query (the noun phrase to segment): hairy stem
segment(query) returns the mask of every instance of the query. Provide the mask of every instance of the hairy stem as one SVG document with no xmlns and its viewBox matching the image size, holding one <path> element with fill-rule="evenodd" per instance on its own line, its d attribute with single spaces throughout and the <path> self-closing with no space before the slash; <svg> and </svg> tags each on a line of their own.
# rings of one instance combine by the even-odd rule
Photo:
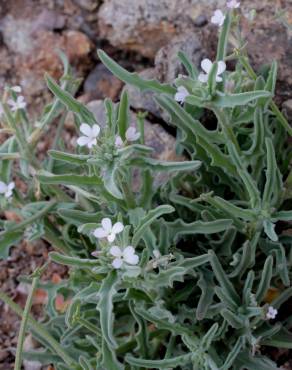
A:
<svg viewBox="0 0 292 370">
<path fill-rule="evenodd" d="M 78 365 L 75 360 L 70 357 L 63 349 L 57 341 L 46 331 L 42 325 L 41 325 L 30 316 L 28 316 L 27 321 L 30 328 L 34 331 L 47 343 L 48 343 L 58 356 L 60 356 L 67 365 L 72 369 L 78 369 Z M 11 298 L 7 296 L 4 292 L 0 291 L 0 299 L 12 309 L 15 313 L 21 317 L 25 314 L 23 311 Z"/>
<path fill-rule="evenodd" d="M 34 293 L 39 279 L 39 276 L 35 276 L 32 281 L 31 289 L 27 299 L 23 313 L 20 329 L 19 331 L 18 340 L 16 353 L 14 370 L 20 370 L 21 368 L 22 356 L 24 339 L 28 321 L 29 315 L 31 309 L 33 298 Z"/>
</svg>

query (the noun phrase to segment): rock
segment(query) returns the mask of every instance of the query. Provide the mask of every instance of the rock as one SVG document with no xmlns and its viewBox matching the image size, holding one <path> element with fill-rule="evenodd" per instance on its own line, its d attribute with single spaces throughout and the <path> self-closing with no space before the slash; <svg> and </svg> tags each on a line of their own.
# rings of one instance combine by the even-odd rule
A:
<svg viewBox="0 0 292 370">
<path fill-rule="evenodd" d="M 33 39 L 31 35 L 32 31 L 32 26 L 31 22 L 23 19 L 16 19 L 11 16 L 12 15 L 8 15 L 1 20 L 0 29 L 2 33 L 4 42 L 10 50 L 15 53 L 24 54 L 28 54 L 34 47 Z"/>
<path fill-rule="evenodd" d="M 210 15 L 211 8 L 217 7 L 225 5 L 225 0 L 209 0 L 203 2 L 199 0 L 162 0 L 158 1 L 154 0 L 122 0 L 105 0 L 99 11 L 99 27 L 101 36 L 109 40 L 111 44 L 120 48 L 138 51 L 138 52 L 147 57 L 153 58 L 158 50 L 163 46 L 170 42 L 176 35 L 180 35 L 183 31 L 188 30 L 195 29 L 194 20 L 202 14 L 206 14 Z"/>
<path fill-rule="evenodd" d="M 207 19 L 206 15 L 201 14 L 201 15 L 198 16 L 194 21 L 194 25 L 198 27 L 202 27 L 206 25 L 208 23 L 208 19 Z"/>
<path fill-rule="evenodd" d="M 85 34 L 77 31 L 66 31 L 61 34 L 46 30 L 33 31 L 34 25 L 29 22 L 14 19 L 8 16 L 2 24 L 4 41 L 13 56 L 14 64 L 17 65 L 17 73 L 20 77 L 19 84 L 23 86 L 24 91 L 24 95 L 33 100 L 35 95 L 43 93 L 45 86 L 44 76 L 45 71 L 55 78 L 61 77 L 63 67 L 61 61 L 56 52 L 59 49 L 63 50 L 68 57 L 71 64 L 78 67 L 77 75 L 83 76 L 89 64 L 89 56 L 92 46 L 91 42 Z M 17 29 L 16 33 L 14 27 Z"/>
<path fill-rule="evenodd" d="M 179 50 L 185 53 L 196 67 L 199 67 L 201 61 L 203 56 L 202 47 L 201 43 L 198 37 L 192 32 L 188 32 L 180 35 L 175 38 L 168 44 L 160 49 L 156 55 L 155 60 L 155 67 L 157 71 L 159 78 L 164 82 L 171 82 L 181 74 L 187 73 L 178 58 Z"/>
<path fill-rule="evenodd" d="M 4 363 L 4 360 L 9 357 L 9 353 L 10 355 L 9 351 L 3 350 L 1 350 L 0 353 L 0 362 L 3 363 Z"/>
<path fill-rule="evenodd" d="M 94 115 L 96 119 L 96 120 L 101 127 L 105 127 L 106 125 L 106 113 L 104 105 L 104 102 L 101 100 L 95 100 L 88 103 L 87 102 L 87 107 Z"/>
<path fill-rule="evenodd" d="M 117 78 L 102 64 L 98 64 L 89 74 L 86 79 L 84 83 L 84 91 L 86 94 L 89 93 L 92 99 L 104 99 L 107 97 L 115 101 L 118 97 L 123 85 L 123 83 Z"/>
<path fill-rule="evenodd" d="M 33 22 L 32 31 L 35 32 L 41 30 L 60 30 L 64 28 L 65 24 L 65 17 L 57 12 L 52 10 L 44 9 Z"/>
<path fill-rule="evenodd" d="M 290 99 L 288 100 L 284 102 L 283 101 L 282 107 L 284 111 L 285 112 L 289 122 L 292 123 L 292 99 Z"/>
<path fill-rule="evenodd" d="M 292 68 L 292 42 L 291 31 L 277 20 L 273 20 L 273 10 L 266 9 L 265 12 L 258 12 L 252 31 L 247 33 L 247 49 L 253 66 L 257 70 L 264 64 L 271 64 L 275 59 L 278 63 L 278 76 L 276 94 L 279 101 L 280 101 L 292 98 L 292 76 L 291 72 Z M 265 46 L 260 48 L 259 45 Z"/>
<path fill-rule="evenodd" d="M 128 91 L 130 103 L 132 107 L 136 110 L 141 110 L 146 111 L 152 114 L 153 116 L 161 118 L 163 114 L 162 110 L 159 106 L 154 100 L 155 93 L 149 91 L 145 91 L 141 92 L 140 90 L 135 87 L 131 85 L 127 85 L 125 89 Z M 148 79 L 158 79 L 158 71 L 154 68 L 148 68 L 138 74 L 143 78 Z"/>
<path fill-rule="evenodd" d="M 186 72 L 177 56 L 178 52 L 181 51 L 185 52 L 195 66 L 199 67 L 201 61 L 203 57 L 203 50 L 199 39 L 192 33 L 185 33 L 176 37 L 167 45 L 161 48 L 156 55 L 155 60 L 155 68 L 149 68 L 139 73 L 140 76 L 145 79 L 157 79 L 163 82 L 171 82 L 181 74 L 185 74 Z M 140 91 L 135 87 L 128 85 L 126 88 L 129 94 L 131 106 L 137 110 L 144 110 L 159 118 L 166 120 L 167 116 L 165 112 L 158 105 L 153 98 L 156 95 L 150 91 Z"/>
<path fill-rule="evenodd" d="M 96 9 L 99 3 L 99 0 L 74 0 L 75 3 L 82 8 L 89 11 L 92 11 Z"/>
</svg>

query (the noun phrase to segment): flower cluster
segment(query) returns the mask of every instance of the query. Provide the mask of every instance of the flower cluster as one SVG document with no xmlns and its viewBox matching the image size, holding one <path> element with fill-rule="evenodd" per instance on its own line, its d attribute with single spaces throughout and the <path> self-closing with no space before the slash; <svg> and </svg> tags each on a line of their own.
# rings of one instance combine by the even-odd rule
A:
<svg viewBox="0 0 292 370">
<path fill-rule="evenodd" d="M 125 135 L 127 143 L 128 142 L 133 142 L 139 139 L 140 137 L 140 133 L 138 132 L 137 131 L 135 127 L 129 127 L 126 131 Z M 117 135 L 115 139 L 115 145 L 118 149 L 119 148 L 123 147 L 124 143 L 121 137 L 121 136 Z"/>
<path fill-rule="evenodd" d="M 219 27 L 223 26 L 224 22 L 226 17 L 222 11 L 223 10 L 218 9 L 216 10 L 215 10 L 213 15 L 211 19 L 211 23 L 218 26 Z M 240 7 L 240 2 L 236 0 L 228 0 L 226 4 L 227 8 L 231 9 L 235 9 Z"/>
<path fill-rule="evenodd" d="M 7 184 L 1 181 L 0 182 L 0 194 L 4 194 L 4 195 L 7 199 L 11 197 L 12 195 L 13 190 L 15 187 L 15 183 L 13 182 L 11 182 Z"/>
<path fill-rule="evenodd" d="M 200 82 L 205 83 L 208 81 L 209 75 L 212 69 L 213 65 L 212 61 L 206 58 L 201 63 L 201 67 L 205 73 L 200 73 L 198 77 L 198 78 Z M 218 61 L 218 67 L 216 75 L 216 82 L 222 82 L 222 77 L 220 76 L 226 69 L 226 65 L 224 61 Z"/>
<path fill-rule="evenodd" d="M 97 139 L 100 133 L 100 126 L 96 124 L 95 124 L 91 126 L 90 125 L 86 123 L 82 123 L 80 127 L 80 131 L 83 135 L 84 136 L 80 136 L 77 140 L 77 144 L 80 146 L 87 146 L 90 150 L 93 146 L 97 145 Z M 128 142 L 133 142 L 139 139 L 140 137 L 140 133 L 133 127 L 129 127 L 126 131 L 125 135 L 127 143 Z M 121 148 L 124 144 L 122 139 L 120 136 L 116 136 L 115 141 L 115 145 L 117 148 Z"/>
<path fill-rule="evenodd" d="M 121 268 L 125 263 L 131 265 L 137 265 L 139 262 L 139 255 L 135 254 L 135 250 L 132 246 L 128 246 L 124 248 L 120 248 L 119 246 L 112 246 L 109 251 L 110 255 L 114 258 L 112 262 L 112 266 L 116 269 Z M 112 243 L 116 239 L 116 235 L 120 233 L 124 230 L 124 226 L 121 222 L 117 222 L 113 224 L 109 218 L 103 218 L 101 221 L 101 227 L 94 230 L 93 234 L 96 238 L 101 239 L 106 238 L 109 243 Z M 93 255 L 95 256 L 97 255 L 94 251 Z"/>
<path fill-rule="evenodd" d="M 11 111 L 16 112 L 16 111 L 21 109 L 25 109 L 27 104 L 24 98 L 21 94 L 14 99 L 9 99 L 7 102 L 11 109 Z M 10 88 L 11 91 L 15 93 L 20 93 L 22 92 L 22 88 L 19 86 L 14 86 Z"/>
<path fill-rule="evenodd" d="M 96 238 L 101 239 L 106 238 L 110 243 L 114 241 L 116 237 L 116 235 L 123 231 L 124 227 L 124 225 L 120 222 L 118 222 L 113 225 L 111 220 L 108 218 L 103 218 L 101 222 L 102 226 L 94 230 L 94 233 L 93 233 Z"/>
<path fill-rule="evenodd" d="M 122 267 L 124 263 L 126 263 L 132 265 L 137 265 L 139 261 L 139 256 L 135 253 L 135 249 L 131 246 L 127 246 L 126 248 L 122 249 L 120 247 L 116 246 L 112 246 L 109 252 L 114 258 L 112 265 L 115 269 L 118 269 Z"/>
<path fill-rule="evenodd" d="M 95 124 L 91 126 L 86 123 L 82 123 L 80 127 L 81 132 L 84 136 L 79 137 L 76 143 L 80 146 L 86 146 L 90 149 L 95 145 L 97 145 L 97 138 L 100 132 L 100 128 L 99 125 Z"/>
<path fill-rule="evenodd" d="M 270 320 L 271 319 L 275 319 L 278 313 L 278 310 L 276 309 L 271 306 L 269 306 L 267 311 L 266 314 L 266 319 Z"/>
<path fill-rule="evenodd" d="M 214 63 L 206 57 L 201 63 L 201 67 L 204 72 L 199 74 L 198 79 L 201 83 L 207 83 L 209 78 L 209 75 L 212 69 Z M 184 103 L 186 98 L 190 95 L 189 91 L 183 86 L 179 86 L 176 93 L 174 97 L 177 102 Z M 219 61 L 217 62 L 218 66 L 216 76 L 216 82 L 222 82 L 222 76 L 221 78 L 222 73 L 226 70 L 226 65 L 224 61 Z"/>
</svg>

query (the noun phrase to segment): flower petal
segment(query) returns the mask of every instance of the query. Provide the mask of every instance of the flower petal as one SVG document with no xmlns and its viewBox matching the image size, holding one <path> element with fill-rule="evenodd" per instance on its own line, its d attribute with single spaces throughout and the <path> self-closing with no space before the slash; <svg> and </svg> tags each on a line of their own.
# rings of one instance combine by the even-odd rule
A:
<svg viewBox="0 0 292 370">
<path fill-rule="evenodd" d="M 111 243 L 115 240 L 116 234 L 112 232 L 109 234 L 108 233 L 107 240 Z"/>
<path fill-rule="evenodd" d="M 203 61 L 202 59 L 201 66 L 201 67 L 203 70 L 204 71 L 208 74 L 211 70 L 213 65 L 212 61 L 207 58 L 206 57 Z"/>
<path fill-rule="evenodd" d="M 11 190 L 13 190 L 15 187 L 15 183 L 14 182 L 10 182 L 8 185 L 8 189 Z"/>
<path fill-rule="evenodd" d="M 91 136 L 92 130 L 91 126 L 86 123 L 82 123 L 80 127 L 80 132 L 89 137 Z"/>
<path fill-rule="evenodd" d="M 15 86 L 11 87 L 11 90 L 17 93 L 19 93 L 23 90 L 22 89 L 21 87 L 17 85 L 18 86 Z"/>
<path fill-rule="evenodd" d="M 112 246 L 109 251 L 110 254 L 115 257 L 121 258 L 122 256 L 122 252 L 120 248 L 121 247 L 116 246 Z"/>
<path fill-rule="evenodd" d="M 158 259 L 159 258 L 161 257 L 161 254 L 159 250 L 158 249 L 154 249 L 153 252 L 154 257 Z"/>
<path fill-rule="evenodd" d="M 223 25 L 225 18 L 225 16 L 221 10 L 217 9 L 214 13 L 211 19 L 211 23 L 212 23 L 220 27 Z"/>
<path fill-rule="evenodd" d="M 133 265 L 137 265 L 139 262 L 139 256 L 135 254 L 136 255 L 134 255 L 127 261 L 125 261 L 129 264 Z"/>
<path fill-rule="evenodd" d="M 120 233 L 122 230 L 123 232 L 124 226 L 121 222 L 118 222 L 114 224 L 112 228 L 112 232 L 116 234 Z"/>
<path fill-rule="evenodd" d="M 200 73 L 198 77 L 198 80 L 203 83 L 206 83 L 208 80 L 208 74 Z"/>
<path fill-rule="evenodd" d="M 100 251 L 96 250 L 97 251 L 94 251 L 90 254 L 95 257 L 96 257 L 96 258 L 100 256 Z"/>
<path fill-rule="evenodd" d="M 131 246 L 129 246 L 125 248 L 123 252 L 123 256 L 126 263 L 127 262 L 129 264 L 134 265 L 138 264 L 139 260 L 138 254 L 137 256 L 135 253 L 135 249 Z"/>
<path fill-rule="evenodd" d="M 112 263 L 112 266 L 116 269 L 118 269 L 122 267 L 123 261 L 123 260 L 119 258 L 115 258 Z"/>
<path fill-rule="evenodd" d="M 88 145 L 88 143 L 92 140 L 88 137 L 86 136 L 82 136 L 77 139 L 77 143 L 79 146 L 83 146 Z"/>
<path fill-rule="evenodd" d="M 5 193 L 5 197 L 7 198 L 11 197 L 12 193 L 12 192 L 13 191 L 8 189 Z"/>
<path fill-rule="evenodd" d="M 123 146 L 123 142 L 121 137 L 119 136 L 118 135 L 115 139 L 115 146 L 119 148 Z"/>
<path fill-rule="evenodd" d="M 91 136 L 96 138 L 99 134 L 100 133 L 100 129 L 99 125 L 95 124 L 92 126 L 92 131 Z"/>
<path fill-rule="evenodd" d="M 130 141 L 135 141 L 140 138 L 140 134 L 141 133 L 137 132 L 136 128 L 132 127 L 129 127 L 126 132 L 125 135 L 127 140 Z"/>
<path fill-rule="evenodd" d="M 89 142 L 88 142 L 87 146 L 90 150 L 93 146 L 97 145 L 97 139 L 95 138 L 89 138 Z"/>
<path fill-rule="evenodd" d="M 0 181 L 0 193 L 4 194 L 7 190 L 7 186 L 4 182 Z"/>
<path fill-rule="evenodd" d="M 107 237 L 108 233 L 107 231 L 102 228 L 98 228 L 94 230 L 93 235 L 97 238 L 103 238 Z"/>
<path fill-rule="evenodd" d="M 222 74 L 226 69 L 226 63 L 223 61 L 218 61 L 218 65 L 217 74 L 218 75 Z"/>
<path fill-rule="evenodd" d="M 109 234 L 112 230 L 112 221 L 108 218 L 104 218 L 101 220 L 101 224 L 104 230 L 106 230 Z"/>
<path fill-rule="evenodd" d="M 175 95 L 175 100 L 179 102 L 184 102 L 186 97 L 190 95 L 187 89 L 183 86 L 179 86 L 177 90 L 177 93 Z"/>
</svg>

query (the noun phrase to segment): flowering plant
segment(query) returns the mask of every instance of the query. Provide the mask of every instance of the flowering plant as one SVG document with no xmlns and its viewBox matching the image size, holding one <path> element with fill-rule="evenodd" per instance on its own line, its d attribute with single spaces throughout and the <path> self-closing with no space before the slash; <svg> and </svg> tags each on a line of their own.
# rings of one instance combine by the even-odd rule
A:
<svg viewBox="0 0 292 370">
<path fill-rule="evenodd" d="M 291 236 L 287 230 L 292 219 L 291 202 L 291 174 L 289 170 L 290 152 L 284 143 L 287 133 L 291 136 L 291 128 L 273 101 L 278 66 L 274 61 L 267 73 L 257 75 L 250 66 L 242 39 L 237 40 L 231 55 L 228 43 L 230 33 L 239 29 L 237 13 L 240 5 L 238 1 L 228 1 L 220 30 L 216 61 L 203 60 L 201 74 L 184 53 L 178 53 L 188 75 L 179 77 L 171 84 L 162 84 L 154 80 L 145 80 L 123 69 L 103 52 L 99 51 L 100 60 L 120 79 L 142 90 L 153 90 L 156 94 L 155 99 L 169 116 L 169 122 L 177 131 L 176 148 L 186 159 L 178 162 L 162 162 L 151 157 L 151 149 L 144 144 L 143 115 L 137 115 L 136 129 L 130 125 L 128 94 L 124 90 L 119 105 L 105 100 L 106 122 L 97 122 L 92 113 L 70 95 L 76 86 L 64 57 L 65 72 L 60 86 L 47 75 L 47 85 L 56 97 L 36 126 L 29 125 L 22 100 L 11 90 L 13 104 L 3 102 L 2 123 L 10 136 L 0 148 L 1 164 L 0 196 L 2 208 L 15 210 L 23 220 L 18 223 L 1 221 L 0 254 L 6 258 L 10 247 L 24 237 L 46 239 L 54 248 L 48 259 L 69 267 L 69 278 L 56 285 L 42 283 L 49 296 L 46 322 L 39 324 L 29 316 L 30 302 L 44 267 L 32 274 L 32 290 L 24 312 L 17 355 L 17 364 L 24 357 L 54 364 L 57 369 L 116 370 L 156 369 L 267 370 L 278 369 L 277 365 L 262 352 L 263 346 L 291 348 L 290 315 L 282 306 L 292 295 L 290 284 Z M 81 135 L 77 141 L 76 153 L 69 153 L 56 147 L 49 151 L 49 159 L 41 163 L 34 155 L 35 144 L 51 122 L 62 113 L 64 107 L 74 113 L 77 128 Z M 23 332 L 28 328 L 43 347 L 43 351 L 22 353 Z M 19 161 L 20 175 L 29 187 L 25 195 L 14 189 L 11 180 L 18 176 L 13 161 Z M 217 129 L 211 130 L 199 121 L 205 110 L 212 111 L 217 121 Z M 71 301 L 65 313 L 59 313 L 53 303 L 60 292 Z M 157 172 L 168 172 L 168 181 L 158 186 L 153 179 Z M 0 298 L 21 315 L 21 309 L 4 294 L 0 292 Z M 134 171 L 138 171 L 138 189 L 133 190 Z M 231 59 L 236 63 L 235 69 L 230 71 L 227 64 Z"/>
</svg>

